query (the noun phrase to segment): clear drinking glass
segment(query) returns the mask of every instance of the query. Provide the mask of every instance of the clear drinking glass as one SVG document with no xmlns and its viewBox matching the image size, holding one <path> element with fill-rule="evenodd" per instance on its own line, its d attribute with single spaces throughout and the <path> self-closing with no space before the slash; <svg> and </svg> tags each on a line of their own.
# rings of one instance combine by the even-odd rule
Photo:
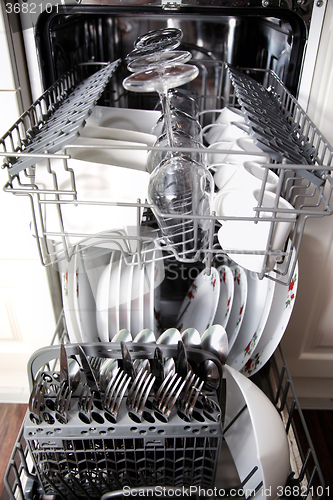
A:
<svg viewBox="0 0 333 500">
<path fill-rule="evenodd" d="M 178 253 L 184 253 L 193 258 L 198 250 L 205 247 L 208 241 L 209 221 L 202 218 L 210 215 L 210 209 L 213 190 L 213 178 L 209 171 L 201 164 L 193 160 L 179 156 L 173 156 L 162 161 L 151 174 L 148 190 L 148 200 L 153 204 L 152 208 L 166 243 L 175 247 Z"/>
<path fill-rule="evenodd" d="M 176 156 L 180 156 L 194 160 L 199 163 L 203 163 L 204 161 L 203 144 L 197 141 L 190 136 L 180 131 L 172 131 L 173 141 L 174 148 L 180 148 L 195 149 L 198 151 L 181 151 L 177 150 Z M 147 163 L 147 169 L 150 174 L 161 161 L 167 157 L 169 158 L 175 154 L 171 150 L 150 150 L 148 154 Z M 169 146 L 168 137 L 166 132 L 158 137 L 153 147 L 158 147 L 165 148 Z"/>
</svg>

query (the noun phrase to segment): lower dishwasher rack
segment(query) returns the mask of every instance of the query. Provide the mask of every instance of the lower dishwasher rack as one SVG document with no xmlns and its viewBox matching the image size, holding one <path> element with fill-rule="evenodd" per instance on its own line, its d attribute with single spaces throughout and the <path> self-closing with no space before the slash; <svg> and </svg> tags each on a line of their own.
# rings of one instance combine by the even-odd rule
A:
<svg viewBox="0 0 333 500">
<path fill-rule="evenodd" d="M 329 488 L 325 486 L 324 478 L 316 455 L 315 448 L 306 425 L 287 365 L 280 345 L 263 371 L 254 376 L 252 381 L 261 388 L 274 405 L 283 422 L 288 439 L 290 452 L 290 472 L 286 484 L 281 487 L 281 494 L 279 498 L 300 498 L 318 500 L 324 499 Z M 237 472 L 225 440 L 222 435 L 221 447 L 223 459 L 223 463 L 219 460 L 217 466 L 215 486 L 206 490 L 200 488 L 189 491 L 189 488 L 181 489 L 174 486 L 146 486 L 115 490 L 110 492 L 105 492 L 99 497 L 103 500 L 130 496 L 132 490 L 134 496 L 143 495 L 155 498 L 168 498 L 176 495 L 181 498 L 207 496 L 211 498 L 228 498 L 244 499 L 244 489 L 246 485 L 240 483 Z M 74 498 L 70 496 L 63 497 L 63 493 L 45 496 L 34 467 L 31 453 L 23 434 L 22 426 L 12 453 L 4 479 L 5 489 L 1 499 L 37 500 L 48 499 L 57 500 L 64 498 Z M 68 337 L 65 329 L 63 315 L 59 319 L 53 339 L 55 344 L 60 343 Z M 300 436 L 305 437 L 307 449 L 300 442 Z M 76 498 L 92 498 L 82 490 L 82 496 Z M 54 370 L 54 366 L 48 366 L 49 370 Z M 223 403 L 221 408 L 223 416 Z M 253 471 L 248 471 L 250 476 Z"/>
</svg>

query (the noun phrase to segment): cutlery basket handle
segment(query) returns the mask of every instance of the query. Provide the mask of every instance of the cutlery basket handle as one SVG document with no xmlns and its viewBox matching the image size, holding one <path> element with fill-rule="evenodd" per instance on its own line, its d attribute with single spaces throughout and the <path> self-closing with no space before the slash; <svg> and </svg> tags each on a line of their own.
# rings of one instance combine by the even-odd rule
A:
<svg viewBox="0 0 333 500">
<path fill-rule="evenodd" d="M 78 347 L 80 345 L 87 356 L 106 358 L 122 359 L 121 344 L 116 343 L 99 343 L 67 344 L 65 345 L 67 356 L 75 356 L 79 354 Z M 51 362 L 60 358 L 60 345 L 54 345 L 48 347 L 42 348 L 36 351 L 30 358 L 28 364 L 28 375 L 30 390 L 32 390 L 35 379 L 40 369 Z M 171 357 L 177 358 L 178 346 L 176 345 L 146 344 L 131 342 L 126 342 L 129 351 L 132 359 L 153 359 L 156 346 L 158 345 L 162 352 L 164 358 Z M 186 347 L 186 353 L 189 361 L 199 364 L 204 361 L 209 360 L 213 361 L 216 365 L 219 371 L 221 380 L 223 376 L 223 370 L 221 362 L 216 356 L 209 352 L 204 350 L 191 347 Z"/>
</svg>

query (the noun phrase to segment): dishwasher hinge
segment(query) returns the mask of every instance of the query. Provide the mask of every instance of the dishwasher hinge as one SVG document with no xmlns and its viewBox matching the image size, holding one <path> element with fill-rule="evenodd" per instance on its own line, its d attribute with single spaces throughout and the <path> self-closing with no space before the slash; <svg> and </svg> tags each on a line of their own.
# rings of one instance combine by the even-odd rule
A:
<svg viewBox="0 0 333 500">
<path fill-rule="evenodd" d="M 180 9 L 182 0 L 162 0 L 161 7 L 162 5 L 162 9 L 167 10 L 178 10 Z"/>
</svg>

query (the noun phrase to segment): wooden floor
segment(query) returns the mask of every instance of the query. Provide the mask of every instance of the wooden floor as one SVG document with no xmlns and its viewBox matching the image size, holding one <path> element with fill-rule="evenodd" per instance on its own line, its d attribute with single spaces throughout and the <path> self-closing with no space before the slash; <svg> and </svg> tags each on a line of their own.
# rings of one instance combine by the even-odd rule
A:
<svg viewBox="0 0 333 500">
<path fill-rule="evenodd" d="M 3 480 L 8 463 L 18 434 L 28 405 L 22 404 L 8 404 L 0 403 L 0 496 L 5 498 L 4 485 Z"/>
<path fill-rule="evenodd" d="M 330 488 L 330 495 L 325 498 L 333 498 L 333 410 L 304 410 L 303 412 L 319 462 L 325 480 L 326 486 Z M 24 417 L 26 411 L 27 405 L 17 404 L 0 404 L 0 500 L 4 500 L 8 498 L 7 493 L 3 486 L 3 479 L 9 459 Z M 305 450 L 306 448 L 304 437 L 300 436 Z M 321 500 L 324 500 L 324 495 Z"/>
</svg>

